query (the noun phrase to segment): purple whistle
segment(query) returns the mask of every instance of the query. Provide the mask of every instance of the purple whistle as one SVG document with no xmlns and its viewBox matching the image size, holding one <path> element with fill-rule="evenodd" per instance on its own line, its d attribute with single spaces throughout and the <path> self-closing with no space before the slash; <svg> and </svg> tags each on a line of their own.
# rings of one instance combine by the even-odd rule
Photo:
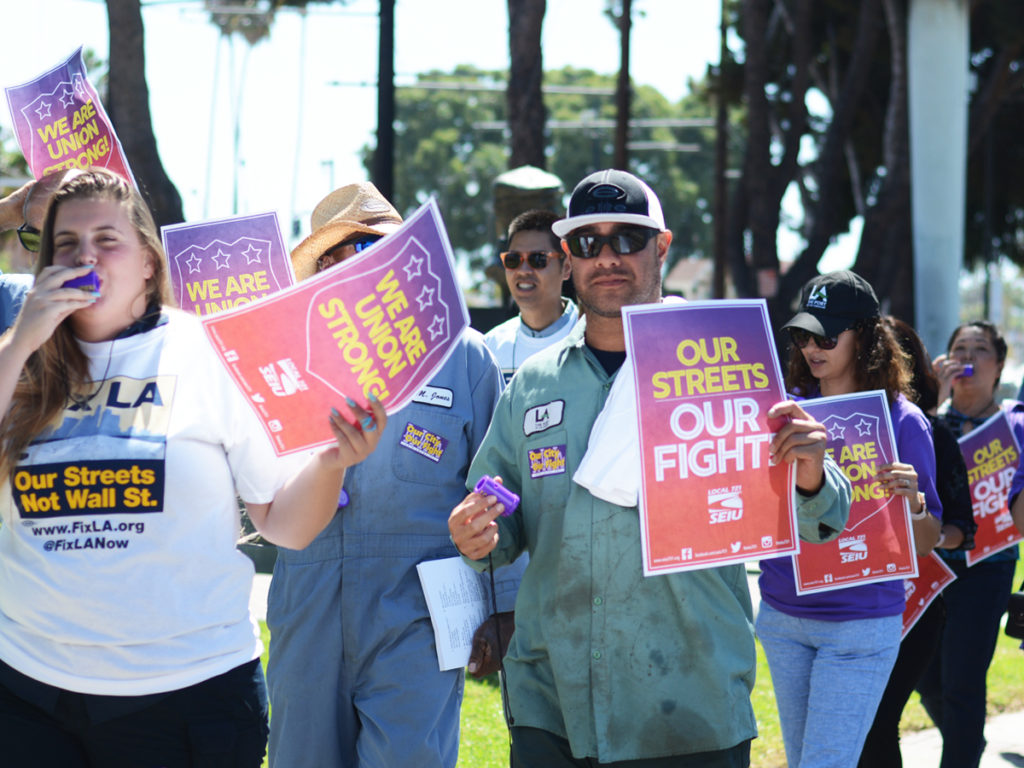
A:
<svg viewBox="0 0 1024 768">
<path fill-rule="evenodd" d="M 474 487 L 474 491 L 486 495 L 493 495 L 497 497 L 498 501 L 504 505 L 503 516 L 510 516 L 518 506 L 520 501 L 520 497 L 492 479 L 490 476 L 483 475 Z"/>
<path fill-rule="evenodd" d="M 973 364 L 968 363 L 964 364 L 962 372 L 960 373 L 958 377 L 972 377 L 974 372 L 974 368 Z"/>
<path fill-rule="evenodd" d="M 90 272 L 82 276 L 71 279 L 63 283 L 62 287 L 73 288 L 78 288 L 84 291 L 99 292 L 100 282 L 98 277 L 92 270 Z"/>
</svg>

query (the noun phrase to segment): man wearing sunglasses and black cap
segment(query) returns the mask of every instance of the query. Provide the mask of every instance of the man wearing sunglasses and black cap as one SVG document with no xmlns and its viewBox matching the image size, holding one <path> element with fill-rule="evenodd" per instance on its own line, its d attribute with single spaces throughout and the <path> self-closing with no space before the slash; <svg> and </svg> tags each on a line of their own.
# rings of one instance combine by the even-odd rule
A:
<svg viewBox="0 0 1024 768">
<path fill-rule="evenodd" d="M 609 765 L 633 768 L 694 766 L 745 768 L 756 727 L 749 699 L 756 667 L 751 605 L 744 568 L 739 565 L 643 578 L 639 510 L 603 499 L 573 480 L 598 416 L 626 358 L 622 306 L 661 300 L 660 272 L 672 239 L 656 196 L 641 180 L 626 172 L 608 169 L 584 178 L 572 194 L 567 217 L 553 225 L 568 256 L 583 317 L 566 339 L 526 360 L 502 395 L 488 432 L 469 470 L 469 489 L 483 475 L 498 476 L 522 501 L 508 517 L 494 495 L 471 493 L 453 510 L 448 527 L 462 556 L 477 570 L 511 561 L 525 550 L 531 555 L 516 601 L 515 630 L 505 662 L 512 741 L 512 764 L 518 768 Z M 780 406 L 778 415 L 793 417 L 773 441 L 774 460 L 795 462 L 798 487 L 807 491 L 797 504 L 801 535 L 827 521 L 836 535 L 847 518 L 839 488 L 850 489 L 836 466 L 825 461 L 825 430 L 791 403 Z"/>
<path fill-rule="evenodd" d="M 559 238 L 552 232 L 552 225 L 560 218 L 551 211 L 535 209 L 520 214 L 511 221 L 508 230 L 508 250 L 500 254 L 509 290 L 520 311 L 518 315 L 493 328 L 484 335 L 484 341 L 495 355 L 507 383 L 521 363 L 533 354 L 565 338 L 579 319 L 575 303 L 562 296 L 562 283 L 570 277 L 569 258 L 562 252 Z"/>
</svg>

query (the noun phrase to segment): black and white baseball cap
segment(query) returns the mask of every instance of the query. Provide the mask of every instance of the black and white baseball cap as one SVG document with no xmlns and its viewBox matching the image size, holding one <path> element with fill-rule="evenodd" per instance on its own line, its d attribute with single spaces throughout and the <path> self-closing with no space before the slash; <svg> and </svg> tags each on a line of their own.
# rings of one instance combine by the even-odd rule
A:
<svg viewBox="0 0 1024 768">
<path fill-rule="evenodd" d="M 577 184 L 570 198 L 567 217 L 552 224 L 552 230 L 556 236 L 563 238 L 580 227 L 599 223 L 616 222 L 628 223 L 652 228 L 663 232 L 666 228 L 661 205 L 656 195 L 646 183 L 628 172 L 612 169 L 608 169 L 590 174 Z"/>
<path fill-rule="evenodd" d="M 880 316 L 879 301 L 871 285 L 860 276 L 850 270 L 839 270 L 815 277 L 806 283 L 802 291 L 800 310 L 783 328 L 797 328 L 826 337 L 834 337 L 853 326 L 859 321 Z"/>
</svg>

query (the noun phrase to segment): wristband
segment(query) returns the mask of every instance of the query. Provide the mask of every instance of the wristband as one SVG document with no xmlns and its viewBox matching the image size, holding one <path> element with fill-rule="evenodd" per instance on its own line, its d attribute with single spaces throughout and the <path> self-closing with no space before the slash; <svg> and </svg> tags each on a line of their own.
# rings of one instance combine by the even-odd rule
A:
<svg viewBox="0 0 1024 768">
<path fill-rule="evenodd" d="M 944 530 L 940 531 L 940 535 L 935 545 L 934 544 L 934 549 L 938 549 L 942 547 L 943 543 L 945 542 L 946 536 Z"/>
<path fill-rule="evenodd" d="M 916 513 L 911 512 L 911 519 L 915 521 L 923 520 L 929 514 L 927 510 L 925 497 L 924 493 L 919 491 L 917 495 L 920 507 L 919 511 Z"/>
</svg>

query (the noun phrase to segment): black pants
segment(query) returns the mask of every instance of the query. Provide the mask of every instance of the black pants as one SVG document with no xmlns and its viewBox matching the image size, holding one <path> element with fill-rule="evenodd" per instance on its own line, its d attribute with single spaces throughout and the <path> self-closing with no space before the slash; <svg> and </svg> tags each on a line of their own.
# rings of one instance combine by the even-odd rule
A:
<svg viewBox="0 0 1024 768">
<path fill-rule="evenodd" d="M 899 725 L 902 714 L 912 692 L 924 673 L 939 643 L 945 620 L 944 604 L 941 597 L 931 604 L 901 643 L 899 653 L 863 748 L 858 766 L 862 768 L 903 768 L 899 742 Z"/>
<path fill-rule="evenodd" d="M 262 670 L 258 659 L 200 683 L 164 695 L 137 697 L 144 705 L 140 708 L 133 707 L 135 697 L 103 697 L 61 691 L 21 676 L 14 686 L 0 684 L 0 752 L 3 766 L 14 768 L 260 768 L 265 751 L 268 727 L 267 695 Z M 8 666 L 6 676 L 10 681 L 11 671 Z"/>
<path fill-rule="evenodd" d="M 511 729 L 512 735 L 512 768 L 749 768 L 750 762 L 750 741 L 745 741 L 729 749 L 660 758 L 632 760 L 603 763 L 593 758 L 573 758 L 568 740 L 541 729 L 516 726 Z"/>
</svg>

